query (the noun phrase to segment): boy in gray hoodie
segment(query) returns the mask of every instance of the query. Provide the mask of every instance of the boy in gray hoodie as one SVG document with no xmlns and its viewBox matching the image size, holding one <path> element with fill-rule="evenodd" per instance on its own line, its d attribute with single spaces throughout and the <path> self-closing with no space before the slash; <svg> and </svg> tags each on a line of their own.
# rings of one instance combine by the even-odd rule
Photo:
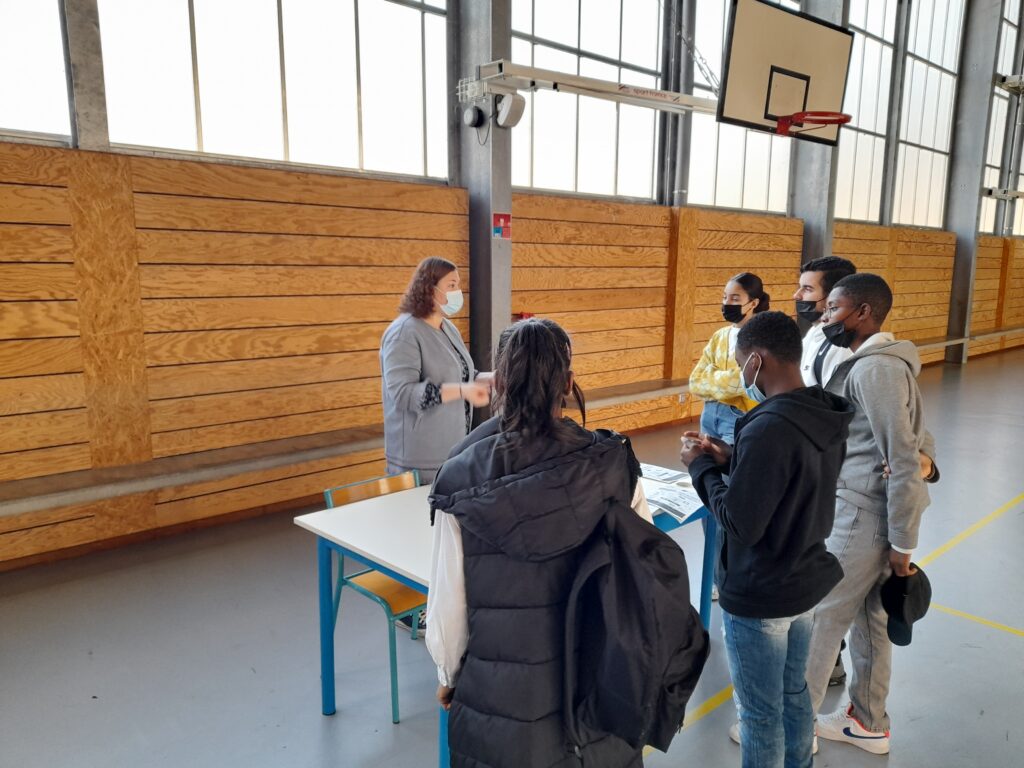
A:
<svg viewBox="0 0 1024 768">
<path fill-rule="evenodd" d="M 892 305 L 892 292 L 880 276 L 861 273 L 839 280 L 828 297 L 823 332 L 837 346 L 848 346 L 855 354 L 837 368 L 826 388 L 852 402 L 856 412 L 850 427 L 846 457 L 838 479 L 835 523 L 826 548 L 839 558 L 845 577 L 817 607 L 814 618 L 807 679 L 815 712 L 822 704 L 841 641 L 852 627 L 849 644 L 853 669 L 849 706 L 817 719 L 816 732 L 820 737 L 849 743 L 874 754 L 889 753 L 889 719 L 885 706 L 890 683 L 892 647 L 887 635 L 887 616 L 881 604 L 880 589 L 891 574 L 910 575 L 912 551 L 916 548 L 922 513 L 930 502 L 925 482 L 937 480 L 937 471 L 929 459 L 923 473 L 919 455 L 934 457 L 934 441 L 924 426 L 923 404 L 916 378 L 922 366 L 914 344 L 879 331 Z"/>
</svg>

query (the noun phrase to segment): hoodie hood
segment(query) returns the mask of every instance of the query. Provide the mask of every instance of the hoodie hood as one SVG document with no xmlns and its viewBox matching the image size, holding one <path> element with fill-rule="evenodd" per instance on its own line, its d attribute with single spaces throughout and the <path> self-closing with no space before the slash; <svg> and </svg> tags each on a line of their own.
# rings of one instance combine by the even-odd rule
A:
<svg viewBox="0 0 1024 768">
<path fill-rule="evenodd" d="M 854 407 L 842 397 L 825 391 L 818 387 L 807 387 L 771 397 L 743 418 L 744 425 L 768 414 L 779 416 L 795 426 L 820 452 L 847 439 L 849 425 L 854 417 Z"/>
<path fill-rule="evenodd" d="M 908 365 L 915 379 L 919 374 L 921 369 L 920 357 L 914 342 L 893 339 L 890 334 L 883 334 L 886 338 L 866 347 L 862 347 L 843 365 L 849 365 L 862 358 L 875 355 L 885 355 L 899 359 Z"/>
<path fill-rule="evenodd" d="M 592 434 L 578 427 L 578 434 L 566 441 L 547 439 L 526 441 L 513 434 L 500 433 L 494 419 L 477 429 L 443 466 L 436 480 L 430 498 L 432 512 L 439 509 L 455 516 L 465 529 L 517 560 L 546 561 L 579 546 L 588 538 L 613 502 L 630 505 L 632 491 L 629 467 L 632 454 L 627 438 L 604 429 Z"/>
</svg>

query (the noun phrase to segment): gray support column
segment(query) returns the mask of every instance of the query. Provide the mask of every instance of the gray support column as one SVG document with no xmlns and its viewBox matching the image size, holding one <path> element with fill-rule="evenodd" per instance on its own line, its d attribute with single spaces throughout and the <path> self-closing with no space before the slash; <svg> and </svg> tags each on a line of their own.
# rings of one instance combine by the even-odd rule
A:
<svg viewBox="0 0 1024 768">
<path fill-rule="evenodd" d="M 689 59 L 688 54 L 684 53 L 681 38 L 681 0 L 667 0 L 664 5 L 663 18 L 662 53 L 661 69 L 662 75 L 660 89 L 678 92 L 682 90 L 680 77 L 683 58 Z M 658 181 L 656 198 L 658 203 L 664 205 L 672 205 L 676 178 L 675 166 L 678 160 L 678 144 L 682 117 L 663 111 L 658 113 L 658 133 L 660 140 L 657 174 Z"/>
<path fill-rule="evenodd" d="M 837 148 L 794 139 L 792 143 L 791 167 L 789 185 L 789 215 L 803 219 L 804 224 L 802 262 L 831 254 L 834 225 L 834 209 L 836 193 Z M 849 0 L 804 0 L 803 12 L 829 22 L 846 25 Z"/>
<path fill-rule="evenodd" d="M 511 320 L 511 267 L 512 241 L 492 237 L 492 213 L 511 213 L 511 132 L 496 126 L 493 118 L 496 99 L 491 96 L 483 107 L 491 116 L 487 125 L 479 129 L 461 127 L 459 140 L 461 182 L 469 194 L 470 286 L 470 347 L 474 361 L 482 371 L 492 367 L 492 350 L 496 348 L 498 337 Z M 477 66 L 494 60 L 511 58 L 511 0 L 463 0 L 458 2 L 460 77 L 477 77 Z M 449 3 L 449 14 L 455 3 Z M 525 130 L 522 126 L 511 130 Z"/>
<path fill-rule="evenodd" d="M 692 132 L 693 112 L 687 112 L 679 117 L 675 145 L 676 157 L 673 169 L 674 175 L 670 204 L 676 207 L 687 204 Z M 696 0 L 682 0 L 679 14 L 680 30 L 680 38 L 678 42 L 682 49 L 679 58 L 679 92 L 693 95 L 695 63 L 686 46 L 682 45 L 681 36 L 694 41 L 696 32 Z"/>
<path fill-rule="evenodd" d="M 956 248 L 948 327 L 948 336 L 959 338 L 969 335 L 981 200 L 980 192 L 984 173 L 986 142 L 988 134 L 993 89 L 992 85 L 998 51 L 1002 0 L 973 0 L 966 4 L 959 74 L 953 120 L 953 127 L 944 222 L 944 229 L 956 233 Z M 963 343 L 946 348 L 947 362 L 966 363 L 969 344 Z"/>
<path fill-rule="evenodd" d="M 63 0 L 60 4 L 62 30 L 65 46 L 65 64 L 69 85 L 69 94 L 72 130 L 72 146 L 90 150 L 108 150 L 109 145 L 104 76 L 97 4 L 97 0 Z"/>
<path fill-rule="evenodd" d="M 1024 143 L 1024 113 L 1021 96 L 1012 92 L 1009 97 L 998 186 L 1005 189 L 1017 189 L 1020 169 L 1022 143 Z M 1016 200 L 997 200 L 996 205 L 995 233 L 1002 236 L 1012 236 Z M 1018 31 L 1011 72 L 1001 72 L 996 74 L 1005 75 L 1016 75 L 1024 72 L 1024 31 L 1021 27 L 1021 23 L 1024 18 L 1024 5 L 1021 6 L 1021 14 L 1017 19 Z"/>
<path fill-rule="evenodd" d="M 885 226 L 889 226 L 893 223 L 896 175 L 896 167 L 898 159 L 899 137 L 906 64 L 906 58 L 911 14 L 910 0 L 898 0 L 893 55 L 888 106 L 888 116 L 886 128 L 886 138 L 881 195 L 880 223 Z"/>
</svg>

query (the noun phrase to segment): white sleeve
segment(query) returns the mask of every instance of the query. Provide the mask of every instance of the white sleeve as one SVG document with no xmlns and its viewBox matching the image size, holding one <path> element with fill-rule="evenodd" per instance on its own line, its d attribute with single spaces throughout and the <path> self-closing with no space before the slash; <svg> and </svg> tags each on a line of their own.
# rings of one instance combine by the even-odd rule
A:
<svg viewBox="0 0 1024 768">
<path fill-rule="evenodd" d="M 653 523 L 653 516 L 646 498 L 642 483 L 638 479 L 631 506 L 636 513 L 649 522 Z"/>
<path fill-rule="evenodd" d="M 426 646 L 438 669 L 438 680 L 443 685 L 454 688 L 468 640 L 468 616 L 466 600 L 462 537 L 460 527 L 454 516 L 438 510 L 435 517 L 432 565 L 426 612 Z"/>
</svg>

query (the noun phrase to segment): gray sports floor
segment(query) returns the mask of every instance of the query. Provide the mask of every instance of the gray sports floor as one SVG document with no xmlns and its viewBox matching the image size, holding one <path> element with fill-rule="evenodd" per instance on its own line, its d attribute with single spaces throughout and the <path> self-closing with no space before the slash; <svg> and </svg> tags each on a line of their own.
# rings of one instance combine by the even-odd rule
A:
<svg viewBox="0 0 1024 768">
<path fill-rule="evenodd" d="M 378 607 L 355 596 L 347 598 L 337 638 L 338 715 L 327 719 L 319 714 L 315 552 L 312 538 L 282 515 L 196 532 L 0 576 L 0 768 L 216 767 L 436 765 L 436 717 L 433 668 L 423 645 L 400 633 L 401 725 L 393 726 L 389 719 L 385 625 Z M 930 425 L 938 440 L 943 482 L 934 489 L 917 561 L 939 552 L 927 566 L 936 605 L 916 630 L 913 646 L 896 650 L 890 710 L 893 720 L 892 755 L 873 757 L 848 746 L 824 742 L 815 766 L 967 767 L 1004 768 L 1024 766 L 1021 714 L 1024 703 L 1024 428 L 1024 350 L 973 360 L 966 369 L 930 367 L 922 375 Z M 713 652 L 690 709 L 697 718 L 676 740 L 668 754 L 651 754 L 648 766 L 739 766 L 739 752 L 725 734 L 733 716 L 717 614 L 712 628 Z M 677 460 L 678 428 L 639 435 L 634 442 L 643 461 L 672 464 Z M 701 549 L 700 526 L 689 526 L 680 535 L 696 589 Z M 840 703 L 841 691 L 833 689 L 829 703 Z"/>
</svg>

